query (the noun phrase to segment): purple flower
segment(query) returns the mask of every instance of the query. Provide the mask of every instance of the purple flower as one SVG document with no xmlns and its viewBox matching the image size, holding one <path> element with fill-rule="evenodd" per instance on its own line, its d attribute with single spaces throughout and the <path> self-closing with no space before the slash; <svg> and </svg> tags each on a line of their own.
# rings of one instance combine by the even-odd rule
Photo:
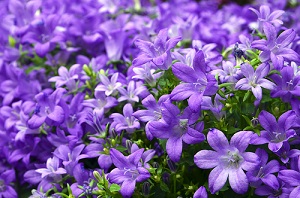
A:
<svg viewBox="0 0 300 198">
<path fill-rule="evenodd" d="M 111 108 L 117 105 L 118 104 L 117 100 L 113 97 L 106 97 L 104 93 L 105 92 L 96 92 L 95 95 L 95 99 L 91 99 L 85 100 L 82 105 L 93 109 L 93 113 L 94 113 L 99 116 L 104 114 L 105 113 Z"/>
<path fill-rule="evenodd" d="M 300 173 L 298 171 L 292 170 L 281 170 L 278 175 L 278 178 L 288 185 L 294 187 L 290 194 L 289 195 L 290 198 L 295 197 L 299 197 L 300 191 Z"/>
<path fill-rule="evenodd" d="M 169 156 L 172 161 L 177 162 L 179 161 L 182 153 L 182 141 L 188 144 L 195 144 L 201 142 L 205 139 L 205 136 L 201 133 L 204 127 L 203 122 L 199 129 L 199 131 L 191 127 L 197 120 L 199 116 L 198 113 L 192 112 L 188 106 L 181 115 L 179 108 L 171 103 L 163 103 L 162 118 L 164 119 L 157 121 L 152 121 L 149 125 L 149 130 L 153 136 L 163 139 L 168 139 L 166 145 L 166 149 Z"/>
<path fill-rule="evenodd" d="M 262 89 L 261 87 L 271 90 L 273 90 L 276 86 L 274 83 L 264 78 L 264 77 L 268 75 L 270 68 L 269 64 L 265 63 L 263 63 L 254 71 L 253 67 L 249 64 L 246 63 L 241 65 L 241 68 L 242 74 L 246 77 L 241 79 L 236 83 L 235 89 L 247 90 L 251 90 L 253 93 L 256 99 L 254 103 L 255 105 L 259 104 L 262 98 Z"/>
<path fill-rule="evenodd" d="M 269 186 L 273 187 L 272 185 L 276 179 L 276 176 L 270 173 L 275 173 L 279 171 L 280 170 L 280 166 L 277 160 L 271 160 L 271 161 L 267 163 L 268 159 L 268 155 L 266 151 L 262 149 L 258 148 L 255 152 L 260 159 L 260 163 L 259 164 L 256 168 L 252 170 L 247 172 L 247 176 L 251 186 L 257 187 L 261 185 L 263 183 Z"/>
<path fill-rule="evenodd" d="M 139 39 L 135 41 L 135 45 L 141 50 L 141 54 L 137 58 L 133 60 L 133 64 L 134 66 L 138 66 L 146 63 L 152 61 L 158 68 L 163 70 L 167 70 L 168 68 L 172 63 L 171 54 L 170 50 L 181 40 L 181 37 L 174 37 L 168 40 L 167 41 L 168 33 L 168 29 L 164 29 L 160 30 L 154 42 L 154 43 L 148 41 L 144 41 Z"/>
<path fill-rule="evenodd" d="M 99 75 L 100 79 L 100 80 L 102 84 L 100 84 L 95 88 L 95 92 L 101 92 L 101 91 L 105 92 L 105 94 L 106 96 L 115 95 L 116 92 L 118 88 L 119 88 L 123 85 L 119 82 L 117 82 L 119 73 L 114 73 L 109 81 L 108 77 L 100 73 Z"/>
<path fill-rule="evenodd" d="M 125 89 L 122 87 L 118 88 L 118 90 L 122 96 L 119 97 L 118 100 L 120 102 L 127 100 L 127 101 L 132 103 L 137 102 L 139 102 L 139 97 L 138 97 L 142 92 L 146 90 L 146 87 L 142 85 L 139 84 L 139 83 L 132 80 L 128 83 L 127 89 Z"/>
<path fill-rule="evenodd" d="M 201 109 L 204 110 L 210 110 L 219 121 L 224 115 L 225 117 L 225 111 L 222 110 L 224 106 L 221 101 L 226 100 L 223 98 L 218 94 L 216 94 L 214 98 L 214 101 L 212 101 L 212 97 L 208 96 L 203 96 L 201 105 Z"/>
<path fill-rule="evenodd" d="M 272 75 L 271 77 L 277 86 L 272 92 L 271 90 L 271 96 L 274 97 L 279 97 L 285 102 L 291 102 L 291 99 L 295 97 L 300 96 L 300 86 L 299 88 L 300 82 L 300 75 L 296 75 L 294 74 L 294 70 L 292 67 L 286 66 L 288 67 L 284 67 L 281 71 L 280 70 L 281 76 L 277 74 Z"/>
<path fill-rule="evenodd" d="M 296 157 L 300 155 L 300 150 L 296 149 L 290 149 L 290 143 L 286 141 L 285 143 L 284 141 L 282 146 L 275 154 L 280 157 L 281 161 L 285 164 L 287 164 L 291 158 L 292 158 Z"/>
<path fill-rule="evenodd" d="M 261 5 L 259 9 L 259 11 L 253 8 L 248 8 L 252 11 L 257 15 L 258 19 L 258 30 L 261 31 L 263 30 L 263 27 L 265 23 L 271 23 L 276 26 L 281 25 L 284 23 L 279 19 L 278 18 L 285 13 L 284 12 L 283 10 L 279 10 L 273 11 L 271 14 L 270 7 L 266 5 Z"/>
<path fill-rule="evenodd" d="M 236 83 L 241 76 L 241 70 L 237 69 L 233 63 L 229 61 L 223 61 L 222 64 L 222 69 L 216 69 L 211 72 L 211 74 L 216 75 L 216 74 L 219 75 L 220 82 L 223 83 Z"/>
<path fill-rule="evenodd" d="M 149 125 L 151 122 L 152 121 L 157 121 L 161 119 L 162 118 L 162 114 L 161 112 L 162 108 L 162 104 L 168 100 L 169 100 L 169 97 L 167 95 L 161 96 L 157 102 L 153 95 L 150 94 L 150 95 L 143 99 L 142 102 L 143 106 L 149 110 L 139 110 L 133 113 L 133 116 L 143 122 L 147 122 L 146 126 L 145 127 L 145 131 L 148 139 L 151 140 L 153 139 L 153 136 L 149 130 Z"/>
<path fill-rule="evenodd" d="M 280 70 L 283 66 L 284 60 L 288 61 L 292 61 L 299 62 L 300 58 L 298 54 L 293 50 L 288 47 L 288 46 L 294 39 L 296 35 L 296 32 L 292 29 L 288 29 L 283 32 L 277 37 L 277 33 L 275 27 L 269 23 L 265 23 L 263 28 L 265 34 L 267 38 L 267 40 L 257 40 L 252 42 L 252 47 L 258 49 L 262 51 L 259 56 L 259 57 L 262 62 L 266 62 L 270 60 L 271 59 L 275 69 Z"/>
<path fill-rule="evenodd" d="M 112 183 L 116 183 L 122 186 L 120 192 L 123 196 L 128 198 L 131 197 L 134 192 L 136 182 L 141 182 L 146 180 L 150 178 L 150 174 L 147 169 L 146 169 L 139 164 L 140 161 L 142 157 L 144 149 L 139 149 L 134 152 L 128 156 L 125 157 L 122 153 L 117 150 L 112 148 L 111 150 L 110 148 L 110 155 L 114 164 L 117 167 L 111 171 L 107 176 L 110 182 Z"/>
<path fill-rule="evenodd" d="M 151 68 L 152 64 L 148 63 L 145 64 L 139 67 L 135 67 L 134 66 L 133 71 L 136 75 L 135 75 L 131 78 L 135 79 L 139 79 L 143 80 L 147 83 L 152 87 L 155 87 L 156 83 L 156 79 L 157 79 L 162 75 L 161 71 L 160 73 L 155 73 L 156 70 Z"/>
<path fill-rule="evenodd" d="M 294 111 L 288 111 L 283 114 L 279 117 L 278 122 L 277 122 L 275 117 L 270 113 L 264 110 L 259 114 L 258 118 L 261 126 L 265 129 L 260 132 L 260 137 L 256 134 L 254 134 L 251 140 L 251 144 L 258 145 L 268 143 L 268 147 L 272 152 L 276 152 L 282 147 L 283 143 L 296 135 L 295 129 L 291 129 L 295 126 L 295 120 L 296 122 L 297 118 Z"/>
<path fill-rule="evenodd" d="M 134 131 L 135 129 L 139 129 L 140 128 L 140 124 L 136 118 L 132 116 L 133 112 L 133 109 L 131 104 L 129 103 L 123 107 L 123 115 L 118 113 L 112 113 L 110 117 L 111 118 L 114 120 L 111 125 L 111 128 L 116 128 L 114 129 L 118 132 L 122 132 L 120 131 L 125 130 L 129 133 L 135 132 Z"/>
<path fill-rule="evenodd" d="M 1 173 L 0 174 L 0 197 L 6 198 L 5 197 L 17 198 L 18 196 L 16 192 L 12 186 L 9 184 L 15 180 L 15 171 L 13 170 L 6 170 Z"/>
<path fill-rule="evenodd" d="M 204 59 L 204 55 L 202 51 L 198 51 L 195 56 L 193 62 L 193 67 L 188 66 L 182 63 L 175 63 L 172 68 L 173 74 L 183 82 L 176 86 L 172 91 L 170 96 L 172 100 L 179 101 L 189 98 L 188 102 L 189 106 L 192 110 L 196 112 L 200 111 L 201 102 L 202 100 L 202 96 L 210 96 L 215 94 L 218 88 L 217 86 L 217 82 L 214 76 L 210 74 L 205 74 L 206 68 Z"/>
<path fill-rule="evenodd" d="M 78 79 L 78 70 L 80 66 L 81 65 L 77 64 L 71 67 L 69 71 L 68 71 L 66 67 L 62 66 L 58 69 L 58 72 L 59 76 L 52 77 L 47 81 L 51 82 L 55 82 L 55 84 L 56 88 L 60 87 L 64 85 L 66 85 L 69 90 L 72 91 L 76 89 L 76 81 L 74 81 Z"/>
<path fill-rule="evenodd" d="M 63 123 L 65 119 L 65 113 L 64 106 L 62 98 L 64 93 L 65 93 L 65 89 L 59 88 L 58 87 L 50 96 L 48 93 L 44 92 L 40 93 L 35 96 L 37 103 L 35 108 L 34 113 L 30 119 L 28 120 L 28 124 L 29 128 L 34 129 L 38 128 L 39 127 L 45 122 L 49 125 L 58 125 Z"/>
<path fill-rule="evenodd" d="M 143 153 L 141 158 L 141 162 L 140 162 L 139 166 L 142 166 L 148 169 L 150 168 L 150 165 L 148 163 L 153 157 L 155 155 L 156 151 L 152 149 L 149 149 Z M 132 144 L 131 149 L 131 153 L 133 153 L 138 150 L 139 150 L 139 146 L 138 148 L 137 144 Z"/>
<path fill-rule="evenodd" d="M 47 177 L 49 177 L 55 180 L 56 182 L 61 180 L 62 178 L 61 174 L 66 174 L 66 170 L 63 168 L 59 167 L 59 160 L 58 158 L 54 156 L 53 158 L 49 158 L 47 161 L 46 166 L 46 168 L 40 168 L 35 171 L 38 173 L 40 173 L 42 178 Z"/>
<path fill-rule="evenodd" d="M 255 190 L 255 194 L 261 196 L 267 196 L 270 198 L 288 198 L 292 190 L 290 186 L 285 184 L 281 179 L 274 177 L 276 178 L 272 181 L 272 185 L 270 186 L 266 185 L 262 185 L 256 188 Z"/>
<path fill-rule="evenodd" d="M 213 194 L 220 190 L 224 186 L 229 176 L 229 183 L 233 190 L 237 193 L 241 194 L 246 193 L 248 188 L 249 182 L 246 175 L 243 170 L 249 171 L 254 169 L 259 162 L 259 157 L 254 153 L 245 151 L 249 144 L 253 132 L 247 131 L 242 131 L 237 133 L 233 135 L 229 144 L 227 139 L 225 135 L 220 131 L 216 129 L 211 129 L 208 133 L 207 138 L 208 144 L 216 151 L 206 150 L 202 150 L 197 153 L 194 157 L 194 162 L 199 168 L 206 169 L 214 168 L 209 175 L 209 188 L 211 193 Z"/>
</svg>

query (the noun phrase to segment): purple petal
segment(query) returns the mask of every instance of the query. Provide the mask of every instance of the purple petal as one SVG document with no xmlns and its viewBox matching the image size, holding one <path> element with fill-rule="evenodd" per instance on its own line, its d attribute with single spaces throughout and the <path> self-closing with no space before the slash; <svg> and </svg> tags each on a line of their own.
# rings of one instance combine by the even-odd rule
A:
<svg viewBox="0 0 300 198">
<path fill-rule="evenodd" d="M 47 42 L 43 44 L 41 43 L 36 43 L 35 48 L 35 50 L 38 56 L 43 57 L 51 50 L 50 48 L 50 44 L 51 43 Z"/>
<path fill-rule="evenodd" d="M 136 180 L 132 179 L 127 179 L 129 180 L 126 180 L 122 183 L 120 193 L 123 195 L 121 196 L 127 197 L 129 197 L 127 198 L 131 197 L 134 192 L 136 183 Z"/>
<path fill-rule="evenodd" d="M 204 134 L 203 134 L 200 132 L 196 130 L 189 127 L 188 128 L 188 129 L 186 133 L 182 136 L 184 142 L 188 144 L 194 144 L 202 142 L 202 141 L 206 139 L 205 138 Z"/>
<path fill-rule="evenodd" d="M 244 152 L 242 155 L 243 159 L 244 157 L 244 162 L 242 163 L 241 168 L 247 171 L 253 170 L 258 165 L 260 161 L 259 157 L 254 153 L 250 152 Z"/>
<path fill-rule="evenodd" d="M 288 29 L 286 30 L 279 35 L 276 42 L 278 43 L 276 44 L 280 44 L 280 47 L 283 48 L 289 45 L 294 39 L 296 35 L 295 31 L 292 29 Z"/>
<path fill-rule="evenodd" d="M 213 194 L 220 190 L 225 184 L 227 180 L 229 172 L 228 173 L 227 169 L 223 169 L 222 167 L 218 166 L 217 166 L 210 172 L 209 177 L 209 188 L 211 193 Z"/>
<path fill-rule="evenodd" d="M 64 122 L 65 114 L 63 108 L 59 106 L 55 106 L 53 112 L 50 113 L 47 117 L 53 121 L 59 124 L 62 124 L 60 123 Z"/>
<path fill-rule="evenodd" d="M 300 184 L 300 173 L 298 171 L 292 170 L 281 170 L 278 175 L 278 178 L 281 179 L 281 180 L 289 185 L 294 186 L 299 186 Z"/>
<path fill-rule="evenodd" d="M 272 24 L 268 23 L 264 23 L 263 28 L 263 29 L 268 41 L 268 43 L 275 43 L 276 37 L 277 37 L 277 33 L 275 28 Z"/>
<path fill-rule="evenodd" d="M 234 169 L 231 169 L 230 173 L 229 171 L 229 181 L 230 185 L 234 192 L 238 193 L 239 194 L 243 194 L 247 192 L 248 188 L 248 180 L 246 175 L 242 169 L 240 168 L 236 169 L 238 170 Z"/>
<path fill-rule="evenodd" d="M 178 62 L 172 66 L 172 70 L 175 76 L 180 79 L 180 80 L 184 82 L 191 83 L 197 82 L 198 77 L 197 76 L 195 71 L 190 67 L 182 63 Z"/>
<path fill-rule="evenodd" d="M 204 169 L 208 169 L 213 168 L 219 165 L 220 161 L 219 163 L 220 154 L 214 151 L 208 150 L 202 150 L 195 154 L 194 159 L 194 163 L 200 168 Z"/>
<path fill-rule="evenodd" d="M 224 152 L 229 146 L 228 140 L 227 139 L 223 132 L 217 129 L 212 129 L 208 132 L 207 139 L 207 140 L 209 144 L 215 151 L 220 152 Z"/>
<path fill-rule="evenodd" d="M 196 93 L 192 94 L 188 100 L 189 107 L 190 107 L 193 112 L 199 112 L 201 108 L 202 99 L 203 93 Z"/>
<path fill-rule="evenodd" d="M 110 150 L 110 155 L 113 163 L 117 168 L 121 169 L 128 168 L 126 169 L 131 168 L 135 167 L 133 165 L 129 163 L 128 159 L 119 151 L 113 148 L 111 149 Z"/>
<path fill-rule="evenodd" d="M 40 127 L 44 122 L 46 118 L 45 116 L 41 117 L 34 114 L 28 121 L 28 127 L 31 129 L 36 129 Z"/>
<path fill-rule="evenodd" d="M 182 153 L 182 138 L 180 137 L 172 137 L 168 139 L 166 146 L 167 153 L 172 161 L 177 162 L 179 161 Z"/>
<path fill-rule="evenodd" d="M 170 98 L 173 100 L 177 101 L 181 101 L 186 99 L 192 95 L 195 91 L 195 86 L 191 83 L 182 83 L 180 84 L 174 88 L 172 92 L 171 93 Z"/>
<path fill-rule="evenodd" d="M 251 138 L 253 136 L 253 132 L 249 131 L 241 131 L 233 135 L 230 141 L 230 145 L 235 146 L 240 152 L 244 152 L 248 146 Z"/>
<path fill-rule="evenodd" d="M 275 175 L 271 174 L 267 175 L 266 175 L 262 178 L 260 179 L 264 182 L 263 183 L 270 187 L 274 189 L 278 189 L 280 187 L 279 184 L 279 183 Z"/>
<path fill-rule="evenodd" d="M 204 54 L 202 50 L 199 50 L 195 55 L 193 61 L 193 67 L 197 74 L 198 73 L 206 73 L 206 67 Z"/>
<path fill-rule="evenodd" d="M 261 125 L 264 129 L 270 132 L 278 131 L 277 130 L 277 124 L 276 120 L 274 116 L 268 112 L 264 110 L 259 114 L 258 118 Z"/>
<path fill-rule="evenodd" d="M 202 186 L 194 193 L 193 198 L 207 198 L 208 197 L 207 192 L 204 186 Z"/>
<path fill-rule="evenodd" d="M 297 187 L 293 189 L 289 196 L 291 198 L 300 198 L 300 186 L 297 186 Z"/>
</svg>

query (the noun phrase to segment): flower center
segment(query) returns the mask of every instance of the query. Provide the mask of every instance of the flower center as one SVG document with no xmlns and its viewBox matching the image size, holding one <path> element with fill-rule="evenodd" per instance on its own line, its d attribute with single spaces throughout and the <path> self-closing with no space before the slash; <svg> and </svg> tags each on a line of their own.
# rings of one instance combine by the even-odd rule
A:
<svg viewBox="0 0 300 198">
<path fill-rule="evenodd" d="M 136 179 L 138 177 L 139 173 L 137 169 L 133 170 L 125 168 L 124 167 L 125 172 L 124 170 L 124 175 L 130 176 L 133 178 L 131 179 Z"/>
<path fill-rule="evenodd" d="M 242 155 L 241 157 L 238 151 L 227 151 L 226 155 L 224 157 L 223 155 L 223 160 L 229 169 L 230 168 L 238 168 L 243 160 L 243 159 Z"/>
</svg>

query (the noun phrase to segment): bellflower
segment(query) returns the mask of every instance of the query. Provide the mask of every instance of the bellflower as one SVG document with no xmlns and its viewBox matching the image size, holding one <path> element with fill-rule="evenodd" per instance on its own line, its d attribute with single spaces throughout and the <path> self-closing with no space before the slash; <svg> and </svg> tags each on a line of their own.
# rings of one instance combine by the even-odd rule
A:
<svg viewBox="0 0 300 198">
<path fill-rule="evenodd" d="M 58 181 L 62 179 L 62 174 L 66 174 L 66 170 L 63 168 L 59 167 L 59 160 L 58 158 L 54 156 L 55 157 L 51 158 L 48 159 L 46 164 L 46 168 L 40 168 L 35 171 L 38 173 L 40 173 L 42 178 L 47 177 L 53 178 L 56 181 Z"/>
<path fill-rule="evenodd" d="M 262 98 L 262 87 L 267 89 L 272 90 L 274 89 L 276 85 L 272 82 L 264 78 L 264 77 L 268 75 L 270 68 L 269 64 L 265 63 L 260 64 L 258 67 L 255 71 L 251 65 L 247 63 L 241 65 L 241 68 L 242 74 L 246 77 L 241 79 L 236 83 L 235 87 L 236 89 L 247 90 L 251 90 L 253 93 L 256 99 L 254 103 L 255 105 L 259 104 Z"/>
<path fill-rule="evenodd" d="M 213 194 L 220 190 L 224 186 L 229 176 L 229 183 L 233 190 L 237 193 L 242 194 L 247 192 L 248 188 L 249 182 L 246 175 L 243 170 L 249 171 L 254 169 L 258 165 L 259 161 L 259 157 L 254 153 L 245 151 L 249 144 L 253 132 L 247 131 L 241 131 L 233 135 L 231 139 L 229 144 L 227 139 L 223 132 L 222 132 L 217 129 L 211 129 L 208 133 L 207 138 L 208 144 L 216 151 L 206 150 L 202 150 L 197 153 L 194 157 L 194 161 L 197 166 L 202 169 L 207 169 L 214 168 L 209 175 L 209 188 L 211 193 Z"/>
<path fill-rule="evenodd" d="M 273 64 L 275 69 L 279 70 L 283 67 L 284 63 L 284 60 L 289 61 L 291 61 L 300 62 L 300 58 L 298 54 L 293 50 L 288 47 L 288 46 L 294 39 L 296 35 L 296 32 L 292 29 L 288 29 L 283 32 L 277 37 L 277 32 L 274 26 L 269 23 L 265 23 L 263 28 L 266 36 L 267 40 L 257 40 L 252 42 L 252 47 L 258 49 L 262 51 L 259 56 L 259 57 L 262 62 L 266 62 L 270 60 L 271 60 Z"/>
<path fill-rule="evenodd" d="M 118 113 L 112 113 L 110 117 L 111 118 L 114 120 L 111 125 L 111 128 L 116 128 L 114 129 L 118 132 L 122 132 L 120 131 L 125 130 L 129 133 L 135 132 L 134 131 L 135 129 L 139 129 L 140 128 L 140 124 L 136 118 L 132 116 L 133 112 L 133 109 L 131 104 L 129 103 L 123 107 L 123 115 Z"/>
<path fill-rule="evenodd" d="M 287 141 L 291 138 L 295 136 L 296 134 L 295 130 L 292 128 L 295 126 L 295 122 L 297 118 L 294 111 L 288 111 L 283 114 L 279 117 L 278 122 L 277 122 L 275 117 L 270 113 L 264 110 L 259 114 L 258 118 L 261 126 L 265 129 L 260 132 L 261 135 L 254 134 L 251 140 L 251 144 L 259 145 L 262 144 L 268 143 L 268 147 L 272 152 L 276 152 L 282 147 L 283 143 Z"/>
<path fill-rule="evenodd" d="M 95 92 L 101 91 L 105 92 L 105 94 L 106 96 L 115 95 L 116 92 L 118 88 L 119 88 L 123 85 L 119 82 L 117 82 L 119 74 L 120 73 L 114 73 L 109 81 L 108 77 L 100 73 L 99 75 L 100 79 L 100 80 L 102 84 L 100 84 L 95 88 Z"/>
<path fill-rule="evenodd" d="M 271 186 L 266 185 L 262 185 L 256 188 L 255 190 L 255 194 L 261 196 L 267 196 L 270 198 L 288 198 L 292 190 L 291 187 L 284 182 L 280 179 L 275 177 L 275 180 L 273 180 L 273 185 Z"/>
<path fill-rule="evenodd" d="M 166 145 L 166 149 L 169 156 L 172 161 L 177 162 L 179 161 L 182 153 L 182 148 L 183 146 L 182 141 L 188 144 L 193 144 L 201 142 L 205 139 L 204 135 L 201 133 L 204 127 L 205 126 L 199 127 L 200 131 L 193 129 L 191 125 L 195 123 L 199 117 L 198 113 L 193 112 L 189 107 L 185 108 L 181 115 L 179 108 L 171 103 L 163 103 L 162 118 L 164 119 L 157 121 L 152 121 L 149 125 L 149 130 L 153 136 L 163 139 L 168 139 Z"/>
<path fill-rule="evenodd" d="M 182 63 L 178 62 L 173 65 L 172 70 L 175 76 L 183 82 L 176 86 L 172 91 L 170 96 L 172 100 L 179 101 L 189 98 L 188 102 L 189 106 L 192 110 L 196 112 L 200 111 L 200 108 L 203 95 L 208 96 L 214 95 L 218 89 L 216 80 L 214 76 L 210 74 L 206 74 L 206 68 L 203 51 L 198 51 L 195 56 L 193 62 L 193 66 L 192 68 Z"/>
<path fill-rule="evenodd" d="M 152 68 L 152 64 L 151 63 L 147 63 L 143 65 L 138 67 L 134 67 L 133 70 L 133 72 L 137 75 L 135 75 L 131 78 L 135 79 L 139 79 L 143 80 L 147 83 L 152 87 L 154 87 L 156 84 L 156 80 L 163 74 L 161 73 L 155 73 L 156 70 Z"/>
<path fill-rule="evenodd" d="M 279 97 L 285 102 L 291 102 L 291 99 L 295 97 L 300 96 L 300 76 L 299 74 L 297 75 L 294 74 L 294 70 L 293 68 L 288 66 L 289 67 L 285 67 L 280 71 L 281 77 L 277 74 L 272 75 L 271 77 L 277 86 L 276 89 L 272 90 L 271 92 L 271 96 L 274 97 Z"/>
<path fill-rule="evenodd" d="M 39 127 L 45 122 L 49 125 L 58 125 L 63 123 L 65 119 L 65 113 L 64 108 L 65 106 L 62 99 L 63 95 L 65 92 L 65 90 L 61 88 L 57 88 L 50 96 L 48 93 L 44 92 L 40 93 L 35 96 L 37 103 L 35 108 L 34 113 L 30 119 L 28 120 L 28 124 L 29 128 L 34 129 L 38 128 Z"/>
<path fill-rule="evenodd" d="M 143 106 L 149 110 L 139 110 L 133 113 L 132 115 L 138 119 L 143 122 L 147 122 L 145 129 L 146 135 L 149 140 L 153 140 L 153 136 L 149 130 L 149 125 L 151 122 L 152 121 L 157 121 L 161 119 L 162 117 L 162 112 L 161 114 L 162 108 L 162 104 L 168 100 L 170 100 L 169 99 L 168 95 L 161 96 L 157 102 L 153 95 L 150 94 L 150 95 L 143 99 L 142 102 Z"/>
<path fill-rule="evenodd" d="M 1 173 L 0 174 L 0 197 L 3 198 L 1 197 L 5 198 L 6 197 L 17 198 L 18 196 L 16 192 L 12 186 L 10 186 L 10 183 L 14 181 L 16 176 L 15 175 L 15 171 L 13 170 L 6 170 Z"/>
<path fill-rule="evenodd" d="M 280 170 L 280 166 L 277 160 L 270 160 L 272 161 L 268 162 L 268 155 L 266 151 L 262 149 L 258 148 L 255 152 L 260 159 L 260 161 L 259 165 L 252 170 L 247 172 L 247 176 L 251 186 L 257 187 L 261 185 L 263 183 L 269 186 L 274 187 L 273 185 L 275 180 L 276 180 L 276 176 L 270 173 L 276 173 Z"/>
<path fill-rule="evenodd" d="M 285 164 L 287 164 L 290 160 L 291 159 L 296 157 L 300 155 L 300 150 L 296 149 L 290 149 L 290 143 L 286 141 L 285 143 L 284 141 L 282 146 L 275 154 L 280 157 L 281 161 Z"/>
<path fill-rule="evenodd" d="M 112 148 L 111 150 L 110 148 L 110 154 L 113 162 L 116 167 L 116 168 L 111 171 L 107 176 L 110 182 L 119 184 L 121 187 L 120 193 L 121 193 L 123 197 L 127 197 L 127 198 L 131 197 L 134 192 L 136 182 L 141 182 L 146 180 L 150 178 L 150 174 L 147 169 L 146 169 L 139 164 L 140 161 L 142 157 L 144 149 L 139 149 L 134 152 L 128 156 L 125 157 L 122 153 L 117 150 Z"/>
<path fill-rule="evenodd" d="M 171 38 L 168 41 L 168 29 L 163 29 L 161 30 L 160 30 L 156 38 L 153 43 L 148 41 L 144 41 L 139 39 L 135 41 L 135 45 L 141 50 L 141 54 L 135 59 L 133 60 L 133 64 L 134 66 L 138 66 L 146 63 L 152 61 L 159 69 L 163 70 L 167 70 L 168 68 L 172 63 L 171 54 L 170 50 L 175 47 L 177 43 L 181 40 L 181 37 L 179 36 Z"/>
<path fill-rule="evenodd" d="M 282 20 L 278 19 L 284 14 L 284 11 L 282 10 L 276 10 L 271 13 L 270 8 L 269 6 L 265 5 L 261 5 L 259 9 L 259 11 L 253 8 L 248 8 L 252 11 L 257 15 L 258 19 L 258 30 L 261 31 L 263 30 L 263 27 L 265 23 L 271 23 L 276 26 L 282 25 L 283 24 Z"/>
<path fill-rule="evenodd" d="M 127 100 L 127 101 L 132 103 L 137 102 L 139 102 L 139 97 L 138 97 L 142 92 L 146 90 L 146 87 L 142 85 L 138 86 L 139 84 L 139 83 L 132 80 L 128 83 L 127 89 L 123 88 L 124 87 L 119 87 L 118 90 L 119 91 L 121 95 L 118 99 L 119 103 L 120 102 Z"/>
<path fill-rule="evenodd" d="M 283 182 L 292 187 L 294 187 L 292 191 L 290 192 L 289 196 L 290 198 L 295 197 L 295 198 L 299 197 L 300 191 L 300 173 L 298 171 L 292 170 L 281 170 L 278 175 L 278 178 L 282 180 Z"/>
<path fill-rule="evenodd" d="M 66 85 L 69 90 L 72 91 L 76 89 L 76 81 L 74 81 L 78 79 L 78 77 L 77 70 L 81 68 L 78 67 L 81 65 L 77 64 L 71 67 L 69 71 L 68 71 L 66 67 L 62 66 L 58 69 L 58 72 L 59 76 L 52 77 L 47 81 L 51 82 L 55 82 L 55 84 L 56 88 L 60 87 L 64 85 Z"/>
</svg>

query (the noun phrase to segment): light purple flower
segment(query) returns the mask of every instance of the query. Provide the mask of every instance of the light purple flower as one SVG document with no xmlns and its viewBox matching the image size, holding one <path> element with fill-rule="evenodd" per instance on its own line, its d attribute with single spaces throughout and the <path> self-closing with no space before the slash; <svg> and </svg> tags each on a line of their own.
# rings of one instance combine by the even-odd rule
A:
<svg viewBox="0 0 300 198">
<path fill-rule="evenodd" d="M 217 129 L 211 129 L 208 133 L 207 138 L 208 144 L 216 151 L 206 150 L 202 150 L 197 153 L 194 157 L 194 161 L 196 165 L 200 168 L 205 169 L 209 169 L 214 168 L 209 175 L 209 188 L 211 193 L 213 194 L 220 190 L 224 186 L 229 176 L 229 183 L 233 190 L 237 193 L 242 194 L 247 192 L 248 188 L 249 182 L 246 175 L 243 170 L 249 171 L 254 169 L 258 165 L 259 161 L 259 157 L 254 153 L 245 151 L 249 144 L 253 132 L 247 131 L 241 131 L 233 135 L 229 144 L 227 139 L 223 132 L 222 132 Z"/>
<path fill-rule="evenodd" d="M 255 105 L 259 104 L 262 98 L 262 87 L 266 89 L 273 90 L 276 86 L 274 83 L 264 78 L 264 77 L 268 75 L 270 68 L 269 64 L 265 63 L 260 64 L 258 67 L 255 71 L 251 65 L 247 63 L 241 65 L 241 68 L 242 74 L 246 77 L 241 79 L 236 83 L 235 87 L 236 89 L 247 90 L 251 90 L 253 93 L 256 99 L 254 103 Z"/>
<path fill-rule="evenodd" d="M 102 84 L 100 84 L 95 88 L 95 92 L 101 91 L 105 92 L 105 94 L 106 96 L 115 95 L 116 92 L 118 88 L 119 88 L 123 85 L 119 82 L 117 82 L 119 74 L 120 73 L 114 73 L 109 81 L 108 77 L 100 73 L 99 75 L 100 79 L 100 80 Z"/>
<path fill-rule="evenodd" d="M 296 33 L 293 29 L 288 29 L 283 32 L 277 37 L 277 32 L 274 26 L 268 23 L 264 23 L 264 32 L 267 38 L 267 40 L 259 40 L 253 41 L 251 46 L 262 51 L 259 56 L 259 57 L 262 62 L 266 62 L 270 60 L 271 60 L 273 64 L 275 69 L 280 70 L 284 65 L 284 60 L 289 61 L 291 61 L 300 62 L 300 56 L 293 50 L 288 47 L 290 43 L 295 39 Z"/>
<path fill-rule="evenodd" d="M 123 107 L 123 115 L 118 113 L 112 113 L 110 117 L 111 118 L 114 120 L 111 125 L 111 128 L 113 128 L 118 132 L 120 133 L 122 130 L 126 130 L 129 134 L 130 133 L 134 132 L 135 129 L 139 129 L 140 128 L 140 124 L 136 118 L 132 116 L 133 112 L 133 109 L 131 104 L 129 103 Z"/>
<path fill-rule="evenodd" d="M 145 86 L 139 84 L 139 83 L 132 80 L 128 83 L 127 89 L 126 89 L 122 87 L 118 88 L 118 90 L 122 96 L 121 95 L 118 99 L 119 102 L 121 102 L 126 100 L 131 103 L 138 102 L 139 102 L 139 97 L 138 97 L 143 91 L 147 90 Z"/>
<path fill-rule="evenodd" d="M 139 39 L 135 41 L 135 45 L 141 50 L 141 55 L 140 55 L 132 61 L 134 66 L 138 66 L 146 63 L 152 61 L 158 68 L 163 70 L 167 70 L 168 68 L 172 63 L 171 54 L 170 50 L 181 40 L 181 37 L 174 37 L 168 40 L 168 29 L 164 29 L 160 30 L 154 42 L 154 43 L 148 41 L 144 41 Z"/>
<path fill-rule="evenodd" d="M 46 168 L 40 168 L 36 170 L 34 170 L 38 173 L 40 173 L 42 178 L 47 177 L 47 176 L 52 178 L 57 181 L 61 180 L 62 178 L 62 176 L 60 175 L 66 174 L 66 170 L 63 168 L 59 167 L 60 165 L 59 160 L 58 158 L 54 156 L 53 158 L 49 158 L 47 161 L 46 166 Z"/>
<path fill-rule="evenodd" d="M 259 114 L 258 118 L 261 126 L 265 129 L 260 132 L 260 137 L 256 134 L 253 135 L 251 139 L 251 144 L 259 145 L 262 144 L 268 143 L 268 146 L 271 151 L 276 152 L 282 147 L 283 143 L 284 142 L 295 136 L 296 134 L 295 130 L 292 128 L 295 126 L 295 122 L 297 118 L 294 111 L 288 111 L 283 114 L 279 117 L 278 122 L 277 122 L 275 117 L 270 113 L 264 110 Z"/>
<path fill-rule="evenodd" d="M 117 167 L 111 171 L 107 176 L 110 182 L 119 184 L 121 187 L 120 193 L 125 197 L 127 198 L 131 197 L 134 192 L 136 182 L 141 182 L 146 180 L 150 178 L 150 174 L 147 169 L 146 169 L 139 164 L 140 161 L 142 157 L 144 149 L 139 149 L 134 152 L 128 156 L 125 157 L 122 153 L 117 150 L 112 148 L 111 150 L 110 148 L 110 155 L 114 164 Z"/>
</svg>

